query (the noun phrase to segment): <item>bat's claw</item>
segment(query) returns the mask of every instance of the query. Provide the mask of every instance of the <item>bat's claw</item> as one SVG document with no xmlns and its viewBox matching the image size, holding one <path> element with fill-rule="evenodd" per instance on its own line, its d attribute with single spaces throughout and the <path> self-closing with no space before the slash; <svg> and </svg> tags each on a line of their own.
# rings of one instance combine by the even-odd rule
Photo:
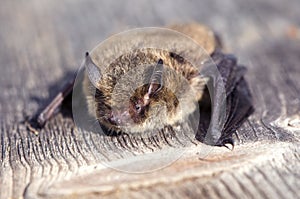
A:
<svg viewBox="0 0 300 199">
<path fill-rule="evenodd" d="M 232 137 L 228 137 L 230 138 L 226 138 L 219 140 L 217 144 L 216 145 L 216 146 L 220 146 L 228 148 L 229 150 L 233 150 L 234 148 L 234 141 Z"/>
</svg>

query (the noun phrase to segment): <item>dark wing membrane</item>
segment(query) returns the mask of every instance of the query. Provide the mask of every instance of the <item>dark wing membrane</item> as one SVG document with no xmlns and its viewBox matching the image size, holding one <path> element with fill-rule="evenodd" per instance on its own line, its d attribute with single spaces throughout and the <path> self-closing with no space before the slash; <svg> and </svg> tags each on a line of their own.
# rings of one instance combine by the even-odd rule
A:
<svg viewBox="0 0 300 199">
<path fill-rule="evenodd" d="M 218 104 L 223 100 L 218 98 L 218 92 L 220 92 L 220 89 L 214 89 L 213 93 L 214 100 L 211 100 L 207 87 L 202 98 L 199 102 L 200 114 L 200 118 L 198 130 L 196 137 L 199 141 L 207 143 L 212 145 L 223 146 L 228 143 L 233 144 L 232 135 L 241 125 L 248 116 L 253 112 L 252 99 L 247 83 L 243 77 L 246 71 L 246 68 L 237 64 L 236 58 L 232 55 L 223 54 L 221 51 L 218 50 L 212 54 L 212 58 L 216 64 L 218 68 L 219 72 L 222 77 L 221 79 L 223 82 L 226 94 L 226 105 L 225 120 L 224 125 L 222 125 L 220 136 L 216 137 L 211 136 L 212 132 L 210 132 L 210 129 L 216 129 L 215 126 L 219 124 L 219 116 L 212 113 L 215 107 L 219 107 Z M 221 113 L 223 111 L 218 111 Z"/>
<path fill-rule="evenodd" d="M 227 105 L 226 107 L 228 115 L 226 122 L 223 129 L 222 134 L 218 141 L 216 145 L 222 146 L 228 143 L 233 143 L 231 136 L 253 112 L 254 110 L 251 99 L 252 99 L 251 95 L 250 94 L 248 86 L 244 78 L 241 78 L 239 82 L 238 81 L 234 89 L 227 98 Z"/>
<path fill-rule="evenodd" d="M 76 77 L 76 74 L 66 81 L 55 96 L 46 106 L 39 110 L 37 116 L 33 118 L 30 122 L 30 125 L 35 128 L 41 128 L 46 124 L 48 120 L 54 116 L 59 112 L 60 108 L 63 103 L 64 102 L 68 101 L 70 103 L 66 103 L 71 107 L 70 105 L 73 88 Z"/>
</svg>

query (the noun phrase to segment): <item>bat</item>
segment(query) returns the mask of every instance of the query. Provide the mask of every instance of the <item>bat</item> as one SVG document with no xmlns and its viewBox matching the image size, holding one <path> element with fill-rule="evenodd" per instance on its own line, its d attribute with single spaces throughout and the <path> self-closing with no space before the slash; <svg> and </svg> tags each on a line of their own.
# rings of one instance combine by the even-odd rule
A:
<svg viewBox="0 0 300 199">
<path fill-rule="evenodd" d="M 97 62 L 97 56 L 86 53 L 84 64 L 86 74 L 84 79 L 83 88 L 88 106 L 88 112 L 105 130 L 107 136 L 117 136 L 123 133 L 134 133 L 149 132 L 161 129 L 166 126 L 171 126 L 177 123 L 184 122 L 199 107 L 201 118 L 198 122 L 198 127 L 195 137 L 198 141 L 211 145 L 220 146 L 234 145 L 233 134 L 254 110 L 250 91 L 244 77 L 247 68 L 238 64 L 235 55 L 222 53 L 222 47 L 219 37 L 211 30 L 205 26 L 195 23 L 169 26 L 167 28 L 186 35 L 192 39 L 208 53 L 215 64 L 219 73 L 219 77 L 213 78 L 203 77 L 182 54 L 164 49 L 155 49 L 151 48 L 135 49 L 118 57 L 104 70 Z M 64 99 L 72 93 L 74 80 L 71 80 L 53 100 L 37 117 L 37 123 L 41 128 L 56 113 Z M 197 61 L 202 62 L 201 57 L 197 57 Z M 220 127 L 220 120 L 224 121 Z"/>
</svg>

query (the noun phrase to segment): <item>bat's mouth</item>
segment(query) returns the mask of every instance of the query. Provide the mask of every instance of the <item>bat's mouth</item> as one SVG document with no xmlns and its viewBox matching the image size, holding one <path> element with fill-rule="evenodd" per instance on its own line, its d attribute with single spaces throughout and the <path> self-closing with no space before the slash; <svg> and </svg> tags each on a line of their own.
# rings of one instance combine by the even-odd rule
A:
<svg viewBox="0 0 300 199">
<path fill-rule="evenodd" d="M 129 125 L 131 120 L 132 120 L 130 115 L 129 112 L 130 111 L 112 111 L 109 118 L 108 119 L 109 122 L 113 125 L 120 126 L 124 126 Z"/>
<path fill-rule="evenodd" d="M 115 125 L 119 127 L 129 127 L 130 125 L 137 124 L 141 124 L 144 120 L 145 122 L 147 112 L 149 109 L 149 98 L 141 98 L 131 97 L 129 103 L 130 104 L 126 104 L 126 107 L 116 108 L 113 109 L 110 114 L 108 118 L 108 121 L 113 125 Z"/>
</svg>

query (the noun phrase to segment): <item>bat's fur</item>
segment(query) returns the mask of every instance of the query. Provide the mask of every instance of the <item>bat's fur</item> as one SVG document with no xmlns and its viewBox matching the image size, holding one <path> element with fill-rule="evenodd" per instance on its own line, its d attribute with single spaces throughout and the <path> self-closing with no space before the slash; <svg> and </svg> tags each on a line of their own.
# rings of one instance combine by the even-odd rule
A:
<svg viewBox="0 0 300 199">
<path fill-rule="evenodd" d="M 89 111 L 98 119 L 100 123 L 110 129 L 117 131 L 123 130 L 128 133 L 135 133 L 157 129 L 185 120 L 196 109 L 197 103 L 202 96 L 202 92 L 208 79 L 200 76 L 195 68 L 191 64 L 184 60 L 178 60 L 178 58 L 174 58 L 175 55 L 170 56 L 170 52 L 155 49 L 144 49 L 135 51 L 120 57 L 107 68 L 98 84 L 95 95 L 93 92 L 86 92 L 88 96 Z M 124 125 L 115 125 L 108 121 L 113 114 L 123 114 L 130 110 L 130 102 L 139 99 L 143 99 L 143 96 L 147 93 L 149 85 L 149 80 L 155 65 L 160 58 L 164 61 L 163 83 L 163 87 L 150 101 L 148 108 L 142 116 L 138 118 L 127 118 Z"/>
<path fill-rule="evenodd" d="M 197 24 L 191 24 L 187 25 L 176 25 L 168 27 L 185 34 L 193 39 L 207 51 L 211 55 L 217 66 L 223 79 L 226 93 L 226 121 L 217 137 L 211 136 L 207 136 L 208 131 L 214 127 L 218 123 L 217 118 L 212 117 L 212 108 L 218 105 L 218 98 L 211 103 L 208 92 L 204 85 L 208 83 L 208 79 L 200 76 L 195 68 L 187 61 L 182 56 L 175 53 L 162 50 L 152 49 L 140 49 L 122 55 L 115 60 L 105 71 L 101 71 L 102 75 L 101 80 L 96 83 L 96 93 L 90 91 L 88 88 L 93 87 L 86 75 L 84 86 L 87 96 L 89 111 L 109 132 L 140 133 L 144 131 L 154 131 L 159 130 L 166 126 L 171 126 L 175 123 L 185 121 L 190 114 L 196 110 L 197 105 L 200 105 L 201 117 L 196 138 L 200 141 L 219 146 L 223 146 L 227 143 L 233 144 L 232 135 L 235 131 L 242 123 L 253 111 L 249 89 L 243 77 L 245 72 L 245 68 L 238 65 L 235 57 L 230 55 L 226 55 L 221 52 L 218 45 L 218 40 L 215 36 L 212 31 L 205 27 Z M 149 87 L 149 79 L 155 65 L 159 59 L 163 60 L 164 64 L 163 87 L 151 100 L 149 105 L 141 115 L 132 114 L 132 105 L 146 94 Z M 116 124 L 110 120 L 115 115 L 121 119 L 121 123 Z M 124 114 L 130 117 L 122 118 Z"/>
</svg>

